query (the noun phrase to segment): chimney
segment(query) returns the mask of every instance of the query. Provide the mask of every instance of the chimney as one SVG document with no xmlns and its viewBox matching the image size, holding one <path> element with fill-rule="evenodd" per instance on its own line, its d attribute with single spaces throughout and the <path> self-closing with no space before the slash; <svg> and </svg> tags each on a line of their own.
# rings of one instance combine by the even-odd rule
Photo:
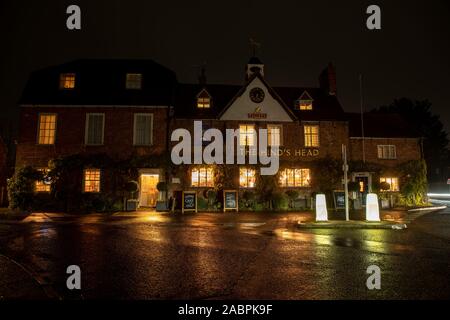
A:
<svg viewBox="0 0 450 320">
<path fill-rule="evenodd" d="M 321 89 L 325 92 L 330 95 L 336 95 L 337 91 L 336 80 L 336 74 L 335 69 L 332 63 L 330 62 L 327 67 L 323 70 L 319 77 L 319 82 Z"/>
</svg>

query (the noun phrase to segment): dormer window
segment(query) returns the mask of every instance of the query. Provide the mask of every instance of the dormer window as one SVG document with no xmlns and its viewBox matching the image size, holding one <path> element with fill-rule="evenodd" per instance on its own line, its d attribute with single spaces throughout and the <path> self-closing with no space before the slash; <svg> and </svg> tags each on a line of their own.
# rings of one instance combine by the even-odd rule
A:
<svg viewBox="0 0 450 320">
<path fill-rule="evenodd" d="M 75 87 L 75 82 L 76 78 L 75 73 L 64 73 L 60 74 L 60 89 L 74 89 Z"/>
<path fill-rule="evenodd" d="M 307 91 L 304 91 L 302 95 L 300 97 L 296 102 L 296 109 L 299 110 L 313 110 L 313 100 L 312 98 Z"/>
<path fill-rule="evenodd" d="M 141 89 L 142 85 L 142 74 L 140 73 L 127 73 L 126 76 L 126 89 L 133 89 L 137 90 Z"/>
<path fill-rule="evenodd" d="M 206 109 L 211 107 L 211 97 L 208 92 L 204 89 L 198 94 L 197 99 L 197 108 L 202 109 Z"/>
</svg>

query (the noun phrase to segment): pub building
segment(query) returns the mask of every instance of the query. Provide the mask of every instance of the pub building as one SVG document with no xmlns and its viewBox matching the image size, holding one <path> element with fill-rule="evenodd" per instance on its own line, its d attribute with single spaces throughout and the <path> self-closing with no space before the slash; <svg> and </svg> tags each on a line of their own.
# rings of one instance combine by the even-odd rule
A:
<svg viewBox="0 0 450 320">
<path fill-rule="evenodd" d="M 242 75 L 243 83 L 236 85 L 211 84 L 207 82 L 204 69 L 195 84 L 179 83 L 174 72 L 151 60 L 98 60 L 84 59 L 46 68 L 32 73 L 20 101 L 20 128 L 17 147 L 16 168 L 31 166 L 45 173 L 52 168 L 67 166 L 65 173 L 35 183 L 36 197 L 42 197 L 50 202 L 65 202 L 64 209 L 76 209 L 86 198 L 103 197 L 117 204 L 117 209 L 123 209 L 124 198 L 135 198 L 138 208 L 155 207 L 158 203 L 181 191 L 195 191 L 199 200 L 207 197 L 207 190 L 237 190 L 240 196 L 246 191 L 256 192 L 263 184 L 274 184 L 280 191 L 295 190 L 299 192 L 299 207 L 308 207 L 315 192 L 323 191 L 323 177 L 331 176 L 325 182 L 330 190 L 342 190 L 342 145 L 346 145 L 350 166 L 350 179 L 358 184 L 356 195 L 363 199 L 376 183 L 387 182 L 392 205 L 401 186 L 401 176 L 397 166 L 408 161 L 421 159 L 421 140 L 402 118 L 396 115 L 364 114 L 364 135 L 361 129 L 361 114 L 345 113 L 337 97 L 336 75 L 333 65 L 329 64 L 319 76 L 319 87 L 272 87 L 267 80 L 264 64 L 256 57 L 252 57 L 248 62 Z M 239 129 L 238 145 L 251 146 L 256 143 L 252 130 L 267 129 L 268 146 L 279 145 L 280 167 L 277 175 L 260 177 L 259 165 L 232 165 L 172 164 L 170 158 L 171 149 L 177 143 L 170 140 L 174 129 L 185 128 L 193 134 L 194 121 L 202 121 L 203 129 L 216 128 L 225 133 L 225 129 Z M 327 172 L 330 163 L 338 166 L 337 178 Z M 138 185 L 135 192 L 128 192 L 124 186 L 132 182 Z M 165 182 L 166 189 L 158 188 L 159 182 Z M 61 183 L 54 182 L 64 176 Z"/>
</svg>

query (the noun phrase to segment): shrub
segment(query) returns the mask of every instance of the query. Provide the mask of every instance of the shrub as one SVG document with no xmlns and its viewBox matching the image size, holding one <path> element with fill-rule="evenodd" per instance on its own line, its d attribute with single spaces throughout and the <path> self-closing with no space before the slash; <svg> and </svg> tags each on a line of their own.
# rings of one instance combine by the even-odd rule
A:
<svg viewBox="0 0 450 320">
<path fill-rule="evenodd" d="M 32 210 L 34 201 L 34 184 L 36 180 L 42 180 L 43 178 L 42 173 L 29 166 L 18 169 L 12 178 L 8 180 L 8 194 L 9 204 L 11 209 Z"/>
<path fill-rule="evenodd" d="M 254 192 L 247 190 L 243 192 L 242 197 L 243 206 L 245 206 L 245 208 L 251 208 L 254 204 L 255 197 L 256 197 Z"/>
<path fill-rule="evenodd" d="M 296 190 L 287 190 L 285 193 L 287 196 L 289 200 L 289 207 L 292 208 L 294 207 L 293 203 L 299 196 L 299 192 Z"/>
<path fill-rule="evenodd" d="M 350 181 L 349 183 L 348 181 L 348 191 L 351 192 L 358 192 L 360 187 L 358 182 L 354 181 Z"/>
<path fill-rule="evenodd" d="M 272 196 L 273 208 L 276 210 L 287 210 L 289 207 L 289 200 L 286 194 L 282 193 L 274 193 Z"/>
<path fill-rule="evenodd" d="M 197 203 L 198 209 L 199 210 L 205 211 L 208 210 L 208 200 L 202 197 L 198 197 Z"/>
</svg>

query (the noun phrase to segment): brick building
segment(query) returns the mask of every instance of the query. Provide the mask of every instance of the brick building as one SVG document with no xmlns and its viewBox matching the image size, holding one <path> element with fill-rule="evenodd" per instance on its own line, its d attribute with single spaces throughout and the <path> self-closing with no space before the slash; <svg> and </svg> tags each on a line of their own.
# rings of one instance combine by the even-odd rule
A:
<svg viewBox="0 0 450 320">
<path fill-rule="evenodd" d="M 280 170 L 271 178 L 280 190 L 297 189 L 303 199 L 308 199 L 313 191 L 324 191 L 318 177 L 324 175 L 324 162 L 340 164 L 342 145 L 346 145 L 350 159 L 355 164 L 350 166 L 352 179 L 360 184 L 362 194 L 371 190 L 375 180 L 389 183 L 393 192 L 399 191 L 400 178 L 397 168 L 400 163 L 421 159 L 420 140 L 402 119 L 394 115 L 389 118 L 378 119 L 372 114 L 364 114 L 365 135 L 361 134 L 361 123 L 357 115 L 345 113 L 336 96 L 336 74 L 331 64 L 319 75 L 319 87 L 272 87 L 265 78 L 264 65 L 258 58 L 251 58 L 246 66 L 244 83 L 240 85 L 209 84 L 203 72 L 197 84 L 178 83 L 172 71 L 149 60 L 80 60 L 41 70 L 32 74 L 23 95 L 20 105 L 20 134 L 17 147 L 16 167 L 30 165 L 44 171 L 56 165 L 54 159 L 77 159 L 63 185 L 55 184 L 54 189 L 72 187 L 65 192 L 67 201 L 77 204 L 86 196 L 104 194 L 118 198 L 127 196 L 123 186 L 134 180 L 139 186 L 137 197 L 140 207 L 152 207 L 165 196 L 155 188 L 158 182 L 166 180 L 170 194 L 177 190 L 194 190 L 201 196 L 204 190 L 215 189 L 255 190 L 264 181 L 259 178 L 259 165 L 248 165 L 249 151 L 259 141 L 252 130 L 266 129 L 268 146 L 279 146 Z M 245 163 L 221 165 L 189 164 L 173 165 L 170 160 L 171 149 L 178 143 L 170 138 L 175 129 L 185 128 L 194 136 L 194 121 L 201 121 L 203 131 L 214 128 L 225 134 L 226 129 L 240 129 L 234 142 L 246 152 Z M 50 182 L 36 181 L 36 192 L 45 194 L 50 192 Z M 329 189 L 341 189 L 340 177 L 332 179 L 330 173 Z M 201 141 L 202 147 L 208 145 L 209 141 Z"/>
<path fill-rule="evenodd" d="M 7 175 L 8 171 L 7 162 L 7 148 L 1 137 L 0 138 L 0 207 L 4 206 L 7 202 L 7 192 L 6 188 L 7 182 Z"/>
</svg>

